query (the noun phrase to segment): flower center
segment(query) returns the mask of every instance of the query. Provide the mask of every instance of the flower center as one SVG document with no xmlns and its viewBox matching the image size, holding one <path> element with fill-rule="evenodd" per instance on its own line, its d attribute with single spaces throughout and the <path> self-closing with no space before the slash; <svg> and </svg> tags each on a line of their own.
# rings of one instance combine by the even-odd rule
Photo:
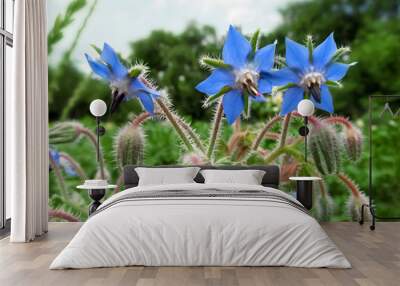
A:
<svg viewBox="0 0 400 286">
<path fill-rule="evenodd" d="M 318 72 L 310 72 L 306 74 L 305 74 L 301 80 L 300 82 L 300 86 L 301 86 L 310 93 L 313 98 L 319 103 L 321 102 L 321 85 L 326 81 L 325 78 L 322 73 Z"/>
<path fill-rule="evenodd" d="M 300 82 L 300 85 L 305 88 L 309 88 L 313 85 L 317 85 L 320 87 L 322 83 L 326 82 L 324 77 L 321 73 L 317 72 L 311 72 L 304 75 Z"/>
<path fill-rule="evenodd" d="M 119 80 L 112 80 L 110 83 L 110 87 L 112 91 L 112 100 L 110 108 L 110 112 L 113 114 L 123 100 L 129 95 L 129 90 L 131 81 L 127 76 L 125 79 Z"/>
<path fill-rule="evenodd" d="M 257 89 L 257 83 L 259 78 L 259 74 L 255 70 L 247 68 L 235 72 L 235 83 L 237 87 L 238 88 L 243 90 L 244 89 L 248 91 L 252 95 L 256 96 L 260 95 L 260 94 Z"/>
<path fill-rule="evenodd" d="M 129 91 L 130 81 L 130 79 L 128 78 L 121 80 L 115 80 L 111 81 L 110 85 L 111 89 L 117 91 L 117 94 L 123 94 L 127 95 Z"/>
</svg>

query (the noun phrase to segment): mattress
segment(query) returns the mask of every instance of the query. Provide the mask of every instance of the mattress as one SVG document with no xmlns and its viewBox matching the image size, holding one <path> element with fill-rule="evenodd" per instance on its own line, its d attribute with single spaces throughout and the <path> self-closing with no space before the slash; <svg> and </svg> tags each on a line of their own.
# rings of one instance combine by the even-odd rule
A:
<svg viewBox="0 0 400 286">
<path fill-rule="evenodd" d="M 112 267 L 140 265 L 149 266 L 276 266 L 311 267 L 350 268 L 350 264 L 343 254 L 330 239 L 318 223 L 297 200 L 279 190 L 262 186 L 231 184 L 200 184 L 195 183 L 159 186 L 144 186 L 132 188 L 119 193 L 106 200 L 81 228 L 72 240 L 50 265 L 50 269 Z"/>
</svg>

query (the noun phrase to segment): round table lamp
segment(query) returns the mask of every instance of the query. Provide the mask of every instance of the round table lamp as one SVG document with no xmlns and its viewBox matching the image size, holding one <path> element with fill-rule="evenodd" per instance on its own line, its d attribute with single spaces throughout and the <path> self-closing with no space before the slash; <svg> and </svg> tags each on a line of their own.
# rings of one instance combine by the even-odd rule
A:
<svg viewBox="0 0 400 286">
<path fill-rule="evenodd" d="M 105 102 L 103 100 L 97 99 L 92 101 L 89 108 L 92 115 L 96 117 L 101 117 L 105 114 L 107 110 L 107 106 Z"/>
<path fill-rule="evenodd" d="M 300 115 L 304 117 L 308 117 L 314 114 L 315 108 L 314 104 L 311 100 L 307 99 L 304 99 L 300 101 L 297 107 L 297 109 Z"/>
</svg>

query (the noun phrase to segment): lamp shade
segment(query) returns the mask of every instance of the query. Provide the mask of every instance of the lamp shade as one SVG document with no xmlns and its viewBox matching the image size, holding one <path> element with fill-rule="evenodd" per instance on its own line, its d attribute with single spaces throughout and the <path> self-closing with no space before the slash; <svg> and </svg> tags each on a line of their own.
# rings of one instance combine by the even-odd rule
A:
<svg viewBox="0 0 400 286">
<path fill-rule="evenodd" d="M 300 115 L 304 117 L 307 117 L 313 115 L 315 109 L 314 104 L 311 100 L 307 99 L 304 99 L 300 101 L 297 107 L 297 109 Z"/>
<path fill-rule="evenodd" d="M 90 111 L 92 115 L 96 117 L 100 117 L 104 115 L 105 114 L 107 110 L 107 106 L 106 104 L 103 100 L 97 99 L 95 100 L 93 100 L 90 105 Z"/>
</svg>

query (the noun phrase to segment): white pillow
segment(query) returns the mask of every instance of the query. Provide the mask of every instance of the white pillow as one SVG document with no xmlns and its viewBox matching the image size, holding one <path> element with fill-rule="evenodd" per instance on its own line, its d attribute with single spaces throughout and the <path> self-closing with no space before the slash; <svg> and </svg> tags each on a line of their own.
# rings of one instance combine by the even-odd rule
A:
<svg viewBox="0 0 400 286">
<path fill-rule="evenodd" d="M 171 168 L 154 168 L 138 167 L 134 169 L 138 175 L 139 179 L 138 186 L 155 185 L 176 184 L 195 183 L 194 179 L 201 168 L 197 167 L 193 167 Z"/>
<path fill-rule="evenodd" d="M 207 169 L 200 172 L 204 178 L 206 184 L 213 183 L 227 183 L 242 184 L 257 185 L 261 185 L 264 176 L 266 172 L 261 170 L 223 170 Z"/>
</svg>

